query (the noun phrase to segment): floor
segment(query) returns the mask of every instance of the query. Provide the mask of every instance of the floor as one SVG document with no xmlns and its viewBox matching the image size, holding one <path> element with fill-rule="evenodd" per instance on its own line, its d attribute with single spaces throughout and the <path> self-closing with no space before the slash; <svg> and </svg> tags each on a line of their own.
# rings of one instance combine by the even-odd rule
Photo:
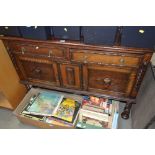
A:
<svg viewBox="0 0 155 155">
<path fill-rule="evenodd" d="M 16 117 L 17 116 L 14 116 L 13 112 L 7 109 L 5 109 L 1 108 L 0 111 L 0 129 L 37 129 L 37 127 L 32 126 L 25 124 L 24 124 L 19 121 L 18 120 Z M 131 116 L 128 120 L 124 120 L 120 117 L 119 116 L 118 127 L 120 129 L 131 129 Z M 123 110 L 124 104 L 120 104 L 120 112 L 124 111 Z"/>
</svg>

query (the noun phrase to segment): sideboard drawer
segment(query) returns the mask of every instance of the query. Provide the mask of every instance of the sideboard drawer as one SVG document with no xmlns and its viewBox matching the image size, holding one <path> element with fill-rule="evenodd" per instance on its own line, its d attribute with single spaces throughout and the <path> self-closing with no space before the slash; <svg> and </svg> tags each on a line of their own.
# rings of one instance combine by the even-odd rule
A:
<svg viewBox="0 0 155 155">
<path fill-rule="evenodd" d="M 83 68 L 84 82 L 84 86 L 85 90 L 104 93 L 111 95 L 112 93 L 115 94 L 119 95 L 123 97 L 128 97 L 130 94 L 134 85 L 136 77 L 136 71 L 128 68 L 122 67 L 121 68 L 108 66 L 89 65 L 85 65 Z"/>
<path fill-rule="evenodd" d="M 108 53 L 109 54 L 105 53 L 100 53 L 96 51 L 93 51 L 93 54 L 92 52 L 91 54 L 92 51 L 88 50 L 78 50 L 72 51 L 71 49 L 71 60 L 74 61 L 88 63 L 94 63 L 107 65 L 111 65 L 128 66 L 137 67 L 139 65 L 140 61 L 141 60 L 139 56 L 135 55 L 133 56 L 123 55 L 125 54 L 120 55 L 116 55 L 116 52 L 115 55 Z"/>
<path fill-rule="evenodd" d="M 66 48 L 60 47 L 48 46 L 48 47 L 40 45 L 30 44 L 25 44 L 15 43 L 11 43 L 10 46 L 12 50 L 14 53 L 29 54 L 36 54 L 45 56 L 49 57 L 64 58 L 66 57 Z"/>
</svg>

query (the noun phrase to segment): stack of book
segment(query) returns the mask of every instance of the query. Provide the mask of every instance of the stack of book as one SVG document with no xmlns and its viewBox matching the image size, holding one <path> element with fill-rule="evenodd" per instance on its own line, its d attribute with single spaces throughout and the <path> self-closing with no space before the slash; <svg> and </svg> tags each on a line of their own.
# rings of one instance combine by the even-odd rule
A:
<svg viewBox="0 0 155 155">
<path fill-rule="evenodd" d="M 24 107 L 24 110 L 20 113 L 25 117 L 26 117 L 30 118 L 34 120 L 43 121 L 50 124 L 55 125 L 67 127 L 74 127 L 76 122 L 81 103 L 78 102 L 71 98 L 65 98 L 64 95 L 58 94 L 59 93 L 47 92 L 46 91 L 44 92 L 38 93 L 38 94 L 30 98 L 30 100 L 26 107 Z"/>
<path fill-rule="evenodd" d="M 76 127 L 79 128 L 89 129 L 96 128 L 94 129 L 113 128 L 117 128 L 117 123 L 119 114 L 118 112 L 119 106 L 119 102 L 114 100 L 104 98 L 100 97 L 88 96 L 84 96 L 81 109 L 80 110 L 78 120 Z"/>
</svg>

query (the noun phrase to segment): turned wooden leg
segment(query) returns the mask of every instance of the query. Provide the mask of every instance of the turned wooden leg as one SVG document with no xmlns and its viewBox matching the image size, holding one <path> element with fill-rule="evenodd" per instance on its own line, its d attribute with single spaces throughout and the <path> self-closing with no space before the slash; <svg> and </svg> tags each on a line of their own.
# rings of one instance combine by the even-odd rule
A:
<svg viewBox="0 0 155 155">
<path fill-rule="evenodd" d="M 132 108 L 132 103 L 126 103 L 126 104 L 122 113 L 121 112 L 121 117 L 124 119 L 128 119 L 130 114 L 131 106 Z"/>
</svg>

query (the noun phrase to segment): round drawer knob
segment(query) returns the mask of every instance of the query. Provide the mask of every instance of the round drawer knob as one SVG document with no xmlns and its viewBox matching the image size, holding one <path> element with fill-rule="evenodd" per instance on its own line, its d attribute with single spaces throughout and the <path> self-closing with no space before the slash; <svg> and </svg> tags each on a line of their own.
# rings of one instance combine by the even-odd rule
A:
<svg viewBox="0 0 155 155">
<path fill-rule="evenodd" d="M 40 48 L 37 46 L 34 48 L 37 50 Z"/>
</svg>

